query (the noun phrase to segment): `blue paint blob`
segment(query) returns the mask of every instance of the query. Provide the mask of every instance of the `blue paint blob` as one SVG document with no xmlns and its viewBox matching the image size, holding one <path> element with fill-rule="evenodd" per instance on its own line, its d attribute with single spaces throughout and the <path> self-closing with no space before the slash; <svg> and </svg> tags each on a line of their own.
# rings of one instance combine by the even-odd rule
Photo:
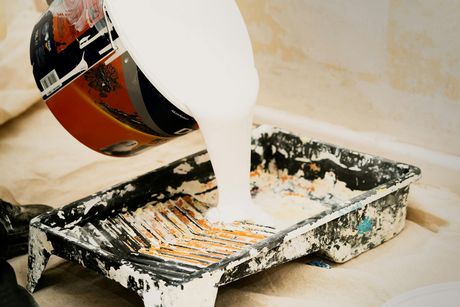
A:
<svg viewBox="0 0 460 307">
<path fill-rule="evenodd" d="M 314 260 L 306 264 L 313 266 L 329 269 L 331 269 L 331 266 L 327 263 L 321 260 Z"/>
<path fill-rule="evenodd" d="M 363 234 L 372 230 L 373 224 L 373 220 L 367 217 L 365 217 L 362 221 L 357 227 L 358 231 L 358 234 Z"/>
</svg>

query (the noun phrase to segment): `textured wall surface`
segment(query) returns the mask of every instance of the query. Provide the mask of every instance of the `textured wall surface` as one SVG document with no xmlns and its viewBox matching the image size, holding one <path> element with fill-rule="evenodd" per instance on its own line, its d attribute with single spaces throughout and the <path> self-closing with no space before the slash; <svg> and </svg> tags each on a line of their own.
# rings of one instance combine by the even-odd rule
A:
<svg viewBox="0 0 460 307">
<path fill-rule="evenodd" d="M 261 82 L 258 104 L 276 108 L 345 126 L 357 130 L 389 134 L 401 141 L 455 154 L 460 154 L 460 1 L 450 0 L 431 1 L 427 0 L 402 1 L 394 0 L 368 1 L 364 0 L 238 0 L 252 39 Z"/>
</svg>

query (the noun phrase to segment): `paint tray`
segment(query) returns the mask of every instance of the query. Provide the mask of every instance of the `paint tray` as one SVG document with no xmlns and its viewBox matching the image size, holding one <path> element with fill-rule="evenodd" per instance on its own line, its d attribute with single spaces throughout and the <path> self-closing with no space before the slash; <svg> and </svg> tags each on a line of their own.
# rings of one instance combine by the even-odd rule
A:
<svg viewBox="0 0 460 307">
<path fill-rule="evenodd" d="M 392 238 L 403 229 L 406 215 L 406 203 L 410 184 L 420 177 L 420 170 L 416 167 L 357 152 L 301 137 L 269 126 L 260 126 L 254 130 L 253 137 L 251 176 L 251 191 L 258 208 L 274 218 L 273 224 L 265 225 L 242 221 L 225 224 L 213 224 L 206 220 L 205 212 L 216 203 L 217 190 L 210 161 L 205 151 L 196 153 L 127 182 L 99 192 L 33 219 L 30 227 L 28 289 L 33 292 L 51 254 L 77 263 L 116 281 L 125 287 L 137 292 L 148 306 L 205 306 L 214 304 L 218 287 L 268 268 L 311 253 L 317 253 L 335 262 L 344 262 Z"/>
</svg>

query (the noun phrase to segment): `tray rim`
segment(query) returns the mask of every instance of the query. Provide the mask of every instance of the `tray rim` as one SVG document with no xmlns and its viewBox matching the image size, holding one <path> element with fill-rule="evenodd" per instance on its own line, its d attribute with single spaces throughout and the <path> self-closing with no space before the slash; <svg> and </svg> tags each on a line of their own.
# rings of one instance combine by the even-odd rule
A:
<svg viewBox="0 0 460 307">
<path fill-rule="evenodd" d="M 305 138 L 309 142 L 314 142 L 327 145 L 334 148 L 358 154 L 362 156 L 387 162 L 399 167 L 408 168 L 407 172 L 401 176 L 389 180 L 346 201 L 338 208 L 331 208 L 281 230 L 254 244 L 248 246 L 218 262 L 197 270 L 184 279 L 184 283 L 230 264 L 236 266 L 254 256 L 269 245 L 279 241 L 286 242 L 315 228 L 325 224 L 346 214 L 364 207 L 370 203 L 386 196 L 391 193 L 410 185 L 421 177 L 421 171 L 419 167 L 404 163 L 339 146 L 311 138 Z M 180 164 L 194 157 L 206 154 L 207 150 L 200 150 L 187 156 L 118 184 L 94 193 L 31 219 L 30 225 L 43 231 L 71 242 L 79 248 L 87 250 L 105 259 L 115 261 L 121 264 L 120 256 L 111 252 L 68 236 L 61 231 L 66 228 L 58 226 L 51 226 L 41 223 L 42 219 L 55 215 L 64 208 L 69 209 L 79 206 L 86 205 L 86 202 L 97 197 L 120 189 L 145 176 Z M 259 125 L 252 133 L 253 138 L 257 138 L 257 134 L 264 133 L 281 133 L 304 137 L 270 125 Z M 127 263 L 136 264 L 132 259 L 125 259 Z M 137 268 L 147 273 L 155 274 L 137 266 Z"/>
</svg>

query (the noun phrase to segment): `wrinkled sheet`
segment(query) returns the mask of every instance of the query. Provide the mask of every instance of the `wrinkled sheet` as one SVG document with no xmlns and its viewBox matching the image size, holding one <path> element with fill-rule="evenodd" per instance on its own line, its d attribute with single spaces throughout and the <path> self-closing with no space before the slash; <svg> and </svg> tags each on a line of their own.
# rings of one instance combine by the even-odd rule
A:
<svg viewBox="0 0 460 307">
<path fill-rule="evenodd" d="M 394 239 L 344 264 L 333 264 L 331 269 L 320 268 L 307 264 L 312 257 L 304 257 L 220 288 L 216 306 L 319 306 L 323 305 L 358 306 L 377 306 L 394 296 L 415 288 L 441 282 L 460 280 L 460 271 L 458 261 L 460 254 L 460 200 L 458 194 L 441 187 L 426 186 L 423 182 L 412 186 L 409 202 L 410 207 L 406 229 Z M 43 203 L 58 207 L 97 191 L 131 178 L 204 148 L 201 136 L 196 132 L 180 138 L 131 158 L 116 158 L 103 156 L 88 149 L 76 141 L 61 127 L 43 103 L 39 103 L 17 118 L 0 127 L 0 198 L 19 203 Z M 142 306 L 142 301 L 137 296 L 119 285 L 86 269 L 53 256 L 42 277 L 34 297 L 42 306 Z M 19 284 L 26 285 L 27 258 L 22 256 L 10 260 L 17 273 Z"/>
<path fill-rule="evenodd" d="M 23 112 L 33 105 L 41 100 L 40 94 L 35 84 L 29 58 L 29 45 L 31 32 L 34 25 L 39 18 L 44 7 L 44 0 L 27 1 L 23 0 L 19 1 L 14 1 L 0 0 L 0 105 L 0 125 Z"/>
</svg>

